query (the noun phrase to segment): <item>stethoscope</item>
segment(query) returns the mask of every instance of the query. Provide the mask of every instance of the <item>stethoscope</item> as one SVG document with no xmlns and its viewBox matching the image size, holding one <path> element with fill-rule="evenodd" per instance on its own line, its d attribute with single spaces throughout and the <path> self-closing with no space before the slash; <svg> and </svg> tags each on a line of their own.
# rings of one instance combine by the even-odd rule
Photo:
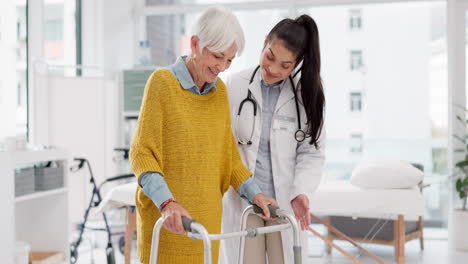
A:
<svg viewBox="0 0 468 264">
<path fill-rule="evenodd" d="M 251 145 L 253 136 L 255 129 L 255 123 L 256 123 L 255 119 L 257 112 L 257 102 L 253 97 L 249 88 L 248 90 L 248 94 L 245 99 L 241 101 L 238 111 L 236 119 L 235 128 L 235 135 L 238 140 L 238 144 L 245 145 Z M 245 103 L 251 103 L 253 106 L 253 113 L 254 117 L 253 122 L 253 128 L 251 132 L 250 137 L 247 141 L 239 139 L 238 134 L 239 136 L 238 129 L 238 123 L 243 107 Z M 295 103 L 298 121 L 298 130 L 294 133 L 295 141 L 300 142 L 304 141 L 306 137 L 306 133 L 301 129 L 301 121 L 298 101 L 297 99 L 296 88 L 293 79 L 301 70 L 300 68 L 292 77 L 290 74 L 289 78 L 294 94 Z M 260 67 L 261 66 L 257 66 L 252 75 L 249 82 L 249 86 L 253 82 L 255 75 Z"/>
</svg>

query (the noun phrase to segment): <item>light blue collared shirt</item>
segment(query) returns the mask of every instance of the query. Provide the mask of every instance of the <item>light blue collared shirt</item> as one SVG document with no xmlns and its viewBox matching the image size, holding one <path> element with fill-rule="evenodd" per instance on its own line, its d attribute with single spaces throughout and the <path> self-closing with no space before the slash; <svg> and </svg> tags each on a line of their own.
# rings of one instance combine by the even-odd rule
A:
<svg viewBox="0 0 468 264">
<path fill-rule="evenodd" d="M 140 184 L 144 193 L 160 208 L 161 204 L 171 198 L 174 198 L 165 181 L 163 175 L 158 172 L 146 172 L 140 179 Z M 203 91 L 202 93 L 195 84 L 185 64 L 186 55 L 178 58 L 174 64 L 166 67 L 178 80 L 183 89 L 189 90 L 195 94 L 202 95 L 208 94 L 211 90 L 215 88 L 218 78 L 217 78 L 211 83 L 205 83 Z M 249 177 L 239 186 L 238 192 L 241 197 L 252 203 L 254 196 L 261 192 L 259 187 L 251 177 Z"/>
<path fill-rule="evenodd" d="M 266 84 L 262 79 L 261 83 L 262 99 L 262 121 L 261 134 L 258 151 L 254 176 L 254 179 L 264 194 L 273 198 L 277 198 L 275 193 L 272 169 L 271 160 L 270 135 L 271 126 L 275 108 L 281 91 L 282 83 L 285 81 L 274 84 Z"/>
<path fill-rule="evenodd" d="M 177 59 L 175 63 L 171 65 L 166 67 L 178 80 L 181 85 L 183 89 L 189 90 L 194 93 L 200 95 L 204 95 L 209 93 L 213 89 L 215 89 L 216 84 L 218 80 L 218 76 L 214 81 L 210 83 L 205 83 L 204 88 L 202 93 L 199 89 L 195 84 L 191 75 L 186 66 L 185 62 L 186 56 L 182 56 Z"/>
</svg>

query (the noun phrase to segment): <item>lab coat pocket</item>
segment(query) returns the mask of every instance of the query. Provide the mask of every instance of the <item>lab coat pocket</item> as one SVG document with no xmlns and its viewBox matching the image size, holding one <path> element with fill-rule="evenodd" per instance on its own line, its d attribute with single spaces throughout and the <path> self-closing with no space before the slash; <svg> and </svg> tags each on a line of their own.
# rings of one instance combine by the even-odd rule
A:
<svg viewBox="0 0 468 264">
<path fill-rule="evenodd" d="M 281 120 L 277 118 L 273 122 L 273 128 L 274 136 L 273 138 L 277 153 L 281 158 L 294 158 L 296 152 L 297 142 L 294 136 L 297 129 L 296 124 L 290 121 Z"/>
<path fill-rule="evenodd" d="M 274 117 L 273 124 L 273 128 L 274 130 L 278 130 L 290 132 L 295 130 L 296 126 L 296 118 L 282 115 L 277 115 Z"/>
</svg>

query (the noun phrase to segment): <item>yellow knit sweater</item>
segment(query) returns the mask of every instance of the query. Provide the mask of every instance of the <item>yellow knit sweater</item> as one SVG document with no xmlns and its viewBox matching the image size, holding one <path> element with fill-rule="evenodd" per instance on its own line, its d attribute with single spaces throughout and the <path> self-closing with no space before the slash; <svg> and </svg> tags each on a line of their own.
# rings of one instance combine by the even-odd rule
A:
<svg viewBox="0 0 468 264">
<path fill-rule="evenodd" d="M 203 225 L 211 233 L 221 233 L 222 197 L 231 184 L 237 191 L 242 182 L 252 174 L 242 164 L 232 132 L 226 88 L 223 82 L 218 78 L 216 89 L 205 95 L 197 95 L 182 88 L 176 78 L 167 69 L 161 69 L 154 72 L 147 82 L 137 127 L 131 148 L 130 159 L 133 171 L 138 178 L 145 172 L 161 172 L 174 197 L 191 215 L 195 220 Z M 158 256 L 158 263 L 175 264 L 203 263 L 203 242 L 193 241 L 184 235 L 171 233 L 163 228 L 161 232 Z M 139 186 L 136 194 L 138 245 L 138 254 L 142 263 L 147 264 L 149 260 L 153 226 L 161 214 L 150 198 L 145 195 Z M 213 242 L 213 263 L 217 263 L 219 246 L 219 242 Z"/>
</svg>

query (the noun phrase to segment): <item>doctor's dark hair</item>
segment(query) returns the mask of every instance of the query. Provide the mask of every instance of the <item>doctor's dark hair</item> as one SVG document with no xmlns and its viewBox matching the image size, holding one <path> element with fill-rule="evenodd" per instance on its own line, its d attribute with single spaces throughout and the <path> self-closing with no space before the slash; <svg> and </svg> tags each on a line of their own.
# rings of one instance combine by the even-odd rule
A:
<svg viewBox="0 0 468 264">
<path fill-rule="evenodd" d="M 319 34 L 317 26 L 314 20 L 309 16 L 304 14 L 295 19 L 284 19 L 274 26 L 267 36 L 265 45 L 273 40 L 281 40 L 287 49 L 296 55 L 296 66 L 302 62 L 302 66 L 300 82 L 301 90 L 301 95 L 305 110 L 307 119 L 307 127 L 305 130 L 307 136 L 311 138 L 310 143 L 318 148 L 318 140 L 322 132 L 324 115 L 325 100 L 323 87 L 320 73 L 321 67 L 321 62 L 319 42 Z"/>
</svg>

